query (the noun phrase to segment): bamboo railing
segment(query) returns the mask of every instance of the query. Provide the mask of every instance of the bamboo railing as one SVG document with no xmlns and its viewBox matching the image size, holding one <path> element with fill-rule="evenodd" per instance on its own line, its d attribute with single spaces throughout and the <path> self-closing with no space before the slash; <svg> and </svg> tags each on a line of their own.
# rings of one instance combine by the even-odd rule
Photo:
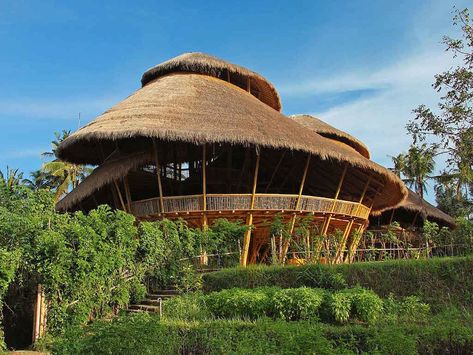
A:
<svg viewBox="0 0 473 355">
<path fill-rule="evenodd" d="M 150 216 L 162 213 L 196 212 L 203 211 L 204 195 L 188 195 L 186 196 L 173 196 L 163 197 L 163 210 L 161 210 L 159 197 L 131 202 L 131 213 L 138 217 Z M 297 211 L 303 212 L 324 213 L 331 213 L 339 215 L 344 215 L 364 219 L 368 219 L 370 208 L 357 202 L 338 200 L 327 198 L 301 195 Z M 206 211 L 226 211 L 249 210 L 251 207 L 251 200 L 252 194 L 206 194 Z M 268 194 L 255 194 L 255 200 L 253 210 L 274 211 L 296 211 L 297 201 L 300 195 Z"/>
</svg>

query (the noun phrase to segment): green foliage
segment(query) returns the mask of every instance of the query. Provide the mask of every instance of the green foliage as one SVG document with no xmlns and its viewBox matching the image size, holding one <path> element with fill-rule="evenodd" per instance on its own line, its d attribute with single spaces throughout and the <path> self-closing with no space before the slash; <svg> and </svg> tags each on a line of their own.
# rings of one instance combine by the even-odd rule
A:
<svg viewBox="0 0 473 355">
<path fill-rule="evenodd" d="M 416 295 L 431 306 L 435 312 L 448 304 L 473 310 L 473 280 L 470 275 L 473 274 L 473 257 L 456 257 L 454 258 L 436 258 L 417 260 L 393 260 L 381 262 L 370 262 L 350 264 L 332 265 L 276 266 L 259 266 L 244 268 L 233 268 L 203 275 L 203 289 L 207 292 L 235 287 L 244 288 L 251 288 L 265 286 L 278 286 L 284 288 L 294 288 L 304 286 L 319 288 L 342 289 L 343 285 L 364 287 L 372 290 L 382 297 L 388 297 L 391 293 L 398 297 Z"/>
<path fill-rule="evenodd" d="M 271 312 L 271 299 L 270 295 L 272 290 L 267 288 L 263 288 L 250 290 L 240 289 L 235 288 L 212 293 L 208 294 L 205 298 L 206 305 L 210 311 L 215 317 L 231 319 L 235 318 L 246 319 L 255 319 L 263 317 Z"/>
<path fill-rule="evenodd" d="M 342 323 L 346 323 L 350 318 L 351 311 L 352 307 L 352 298 L 353 298 L 351 293 L 346 291 L 339 291 L 328 295 L 326 302 L 326 304 L 330 313 L 328 314 L 337 322 Z"/>
<path fill-rule="evenodd" d="M 232 320 L 185 321 L 179 320 L 161 320 L 157 317 L 146 315 L 137 315 L 118 318 L 110 322 L 96 322 L 85 328 L 73 328 L 54 343 L 52 354 L 170 354 L 224 354 L 355 354 L 363 353 L 380 354 L 417 354 L 469 353 L 473 344 L 473 320 L 454 314 L 443 314 L 438 318 L 432 318 L 428 325 L 406 324 L 395 324 L 362 326 L 354 324 L 336 326 L 304 321 L 297 322 L 273 321 L 265 319 L 254 321 Z"/>
<path fill-rule="evenodd" d="M 320 306 L 321 306 L 324 298 L 325 292 L 320 289 L 315 289 L 304 287 L 299 288 L 278 290 L 272 297 L 271 302 L 274 308 L 274 312 L 275 316 L 290 321 L 301 320 L 318 319 Z"/>
<path fill-rule="evenodd" d="M 383 301 L 377 294 L 370 290 L 358 287 L 353 289 L 352 290 L 352 308 L 354 312 L 355 317 L 360 320 L 367 323 L 372 323 L 376 322 L 379 318 L 382 312 L 383 308 Z"/>
<path fill-rule="evenodd" d="M 201 292 L 197 292 L 193 293 L 188 293 L 177 297 L 173 297 L 163 302 L 163 316 L 165 319 L 184 320 L 203 320 L 212 318 L 211 314 L 206 304 L 206 298 Z"/>
<path fill-rule="evenodd" d="M 460 62 L 460 65 L 454 65 L 448 70 L 435 76 L 433 87 L 436 91 L 442 93 L 436 109 L 431 109 L 422 104 L 414 110 L 415 118 L 409 122 L 407 128 L 414 142 L 427 142 L 432 149 L 439 147 L 447 153 L 447 170 L 442 175 L 442 181 L 439 182 L 440 188 L 436 189 L 439 204 L 455 216 L 467 217 L 472 210 L 472 201 L 471 196 L 473 180 L 473 144 L 473 107 L 471 103 L 473 95 L 473 28 L 468 8 L 461 11 L 455 10 L 453 24 L 460 30 L 461 36 L 458 38 L 444 37 L 443 42 L 446 47 L 446 51 L 451 53 L 456 62 Z"/>
</svg>

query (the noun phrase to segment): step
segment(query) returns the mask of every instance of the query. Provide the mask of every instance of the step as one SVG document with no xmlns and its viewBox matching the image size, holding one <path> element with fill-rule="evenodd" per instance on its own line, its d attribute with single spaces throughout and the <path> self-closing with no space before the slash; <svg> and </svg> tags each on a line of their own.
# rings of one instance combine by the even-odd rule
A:
<svg viewBox="0 0 473 355">
<path fill-rule="evenodd" d="M 160 309 L 160 307 L 158 306 L 147 305 L 141 304 L 136 304 L 134 305 L 130 305 L 128 308 L 128 310 L 140 311 L 144 311 L 152 313 L 159 313 Z"/>
<path fill-rule="evenodd" d="M 146 297 L 147 299 L 152 300 L 158 300 L 160 297 L 162 300 L 171 298 L 179 295 L 177 294 L 148 294 Z"/>
<path fill-rule="evenodd" d="M 157 290 L 151 294 L 168 295 L 178 295 L 179 293 L 179 291 L 174 289 L 167 289 L 163 290 Z"/>
<path fill-rule="evenodd" d="M 160 301 L 157 299 L 145 299 L 141 301 L 140 300 L 140 304 L 144 305 L 159 306 Z M 160 299 L 163 301 L 164 299 L 165 298 Z"/>
</svg>

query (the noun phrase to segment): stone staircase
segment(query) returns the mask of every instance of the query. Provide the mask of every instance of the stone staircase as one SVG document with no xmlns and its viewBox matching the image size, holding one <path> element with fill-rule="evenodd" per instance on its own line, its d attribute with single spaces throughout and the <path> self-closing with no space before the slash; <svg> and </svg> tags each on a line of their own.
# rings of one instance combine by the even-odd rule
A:
<svg viewBox="0 0 473 355">
<path fill-rule="evenodd" d="M 129 313 L 137 313 L 144 312 L 160 314 L 162 310 L 162 301 L 170 298 L 179 295 L 178 290 L 158 290 L 156 293 L 148 294 L 144 300 L 137 304 L 131 304 L 126 311 Z"/>
</svg>

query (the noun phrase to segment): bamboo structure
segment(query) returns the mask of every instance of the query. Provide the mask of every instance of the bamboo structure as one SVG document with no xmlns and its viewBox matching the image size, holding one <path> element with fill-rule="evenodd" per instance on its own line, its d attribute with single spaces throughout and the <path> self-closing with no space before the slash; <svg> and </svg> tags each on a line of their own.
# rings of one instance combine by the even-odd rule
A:
<svg viewBox="0 0 473 355">
<path fill-rule="evenodd" d="M 355 229 L 365 225 L 371 212 L 378 213 L 397 207 L 408 194 L 401 180 L 388 170 L 371 161 L 368 147 L 352 136 L 308 115 L 287 117 L 281 113 L 281 102 L 277 90 L 267 79 L 248 69 L 202 53 L 186 53 L 149 69 L 141 78 L 142 88 L 111 108 L 63 141 L 57 149 L 58 158 L 72 163 L 96 165 L 95 171 L 55 205 L 59 211 L 69 212 L 81 208 L 86 212 L 104 203 L 132 214 L 140 221 L 183 218 L 192 226 L 205 229 L 217 219 L 240 220 L 251 226 L 240 241 L 242 265 L 265 260 L 270 244 L 268 225 L 278 215 L 289 225 L 289 232 L 293 235 L 301 217 L 313 216 L 313 227 L 327 235 L 336 230 L 344 230 L 337 257 L 341 261 L 350 235 Z M 291 246 L 287 241 L 283 247 L 286 253 Z"/>
<path fill-rule="evenodd" d="M 46 330 L 46 322 L 47 316 L 46 318 L 47 313 L 46 300 L 44 290 L 42 285 L 38 284 L 37 288 L 35 306 L 34 310 L 33 323 L 33 336 L 32 340 L 34 344 L 38 340 L 45 334 Z"/>
</svg>

